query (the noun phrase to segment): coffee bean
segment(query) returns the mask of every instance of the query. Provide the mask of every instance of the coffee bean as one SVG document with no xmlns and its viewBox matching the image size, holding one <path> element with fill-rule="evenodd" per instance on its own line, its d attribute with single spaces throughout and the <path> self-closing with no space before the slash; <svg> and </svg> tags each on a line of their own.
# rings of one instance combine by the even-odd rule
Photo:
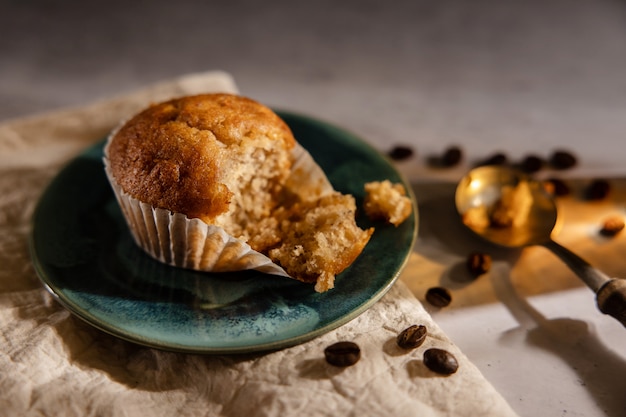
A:
<svg viewBox="0 0 626 417">
<path fill-rule="evenodd" d="M 611 237 L 615 236 L 624 229 L 625 223 L 623 217 L 615 215 L 616 216 L 611 216 L 606 219 L 603 223 L 602 227 L 600 230 L 600 234 L 607 237 Z"/>
<path fill-rule="evenodd" d="M 325 348 L 324 353 L 326 361 L 332 365 L 340 367 L 345 367 L 353 365 L 359 361 L 361 355 L 360 348 L 356 343 L 346 341 L 342 341 L 333 344 Z"/>
<path fill-rule="evenodd" d="M 416 348 L 422 345 L 427 335 L 427 328 L 423 325 L 412 325 L 404 330 L 398 335 L 396 340 L 397 344 L 400 348 L 407 349 L 411 349 Z"/>
<path fill-rule="evenodd" d="M 388 153 L 388 155 L 391 159 L 396 160 L 404 160 L 410 158 L 414 153 L 413 149 L 411 147 L 400 145 L 393 147 Z"/>
<path fill-rule="evenodd" d="M 451 301 L 451 295 L 449 291 L 445 288 L 441 287 L 433 287 L 428 289 L 426 293 L 426 300 L 432 305 L 436 307 L 444 307 L 449 305 Z"/>
<path fill-rule="evenodd" d="M 546 190 L 551 194 L 557 196 L 565 196 L 570 194 L 570 189 L 568 185 L 562 180 L 555 178 L 548 178 L 544 183 Z"/>
<path fill-rule="evenodd" d="M 603 179 L 596 179 L 590 183 L 587 187 L 585 191 L 585 199 L 594 201 L 601 200 L 607 197 L 610 191 L 610 185 L 608 181 Z"/>
<path fill-rule="evenodd" d="M 460 163 L 463 156 L 462 150 L 457 146 L 452 146 L 447 148 L 443 154 L 441 158 L 441 165 L 445 167 L 451 167 L 455 166 Z"/>
<path fill-rule="evenodd" d="M 521 162 L 519 167 L 521 171 L 530 174 L 540 171 L 543 167 L 543 160 L 539 157 L 535 155 L 527 155 Z"/>
<path fill-rule="evenodd" d="M 467 267 L 469 271 L 472 275 L 476 277 L 485 273 L 489 271 L 492 263 L 492 259 L 490 255 L 483 253 L 474 252 L 469 255 L 466 262 Z"/>
<path fill-rule="evenodd" d="M 568 169 L 574 167 L 577 163 L 577 159 L 575 155 L 568 151 L 562 150 L 557 150 L 550 156 L 549 161 L 550 165 L 555 169 L 561 170 Z"/>
<path fill-rule="evenodd" d="M 506 165 L 508 162 L 508 157 L 503 153 L 498 152 L 492 155 L 481 162 L 478 164 L 482 166 L 493 165 Z"/>
<path fill-rule="evenodd" d="M 458 362 L 454 356 L 449 352 L 445 350 L 437 348 L 430 348 L 424 352 L 423 357 L 424 364 L 432 371 L 440 374 L 449 375 L 455 373 L 458 369 Z"/>
</svg>

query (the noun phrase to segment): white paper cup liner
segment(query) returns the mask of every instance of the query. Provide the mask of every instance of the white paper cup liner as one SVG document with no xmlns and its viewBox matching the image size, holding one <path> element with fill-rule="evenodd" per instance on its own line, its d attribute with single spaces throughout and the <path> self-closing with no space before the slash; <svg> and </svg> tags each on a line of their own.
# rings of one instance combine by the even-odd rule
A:
<svg viewBox="0 0 626 417">
<path fill-rule="evenodd" d="M 104 152 L 105 171 L 135 241 L 148 254 L 159 261 L 174 266 L 208 272 L 228 272 L 246 270 L 255 270 L 265 273 L 289 277 L 285 270 L 261 253 L 254 250 L 245 242 L 229 234 L 221 227 L 208 224 L 197 218 L 190 219 L 186 215 L 159 208 L 138 200 L 123 191 L 113 176 L 108 162 L 108 145 L 116 131 L 109 136 Z M 297 144 L 292 152 L 293 158 L 292 173 L 285 186 L 305 199 L 314 198 L 333 192 L 333 188 L 323 171 L 304 148 Z"/>
</svg>

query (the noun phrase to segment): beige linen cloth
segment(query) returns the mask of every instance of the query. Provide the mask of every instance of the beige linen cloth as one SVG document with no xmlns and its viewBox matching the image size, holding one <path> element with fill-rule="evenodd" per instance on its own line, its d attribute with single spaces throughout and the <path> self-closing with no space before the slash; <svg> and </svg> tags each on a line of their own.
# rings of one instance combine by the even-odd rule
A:
<svg viewBox="0 0 626 417">
<path fill-rule="evenodd" d="M 151 102 L 185 94 L 216 91 L 237 92 L 235 84 L 228 74 L 220 71 L 186 76 L 120 97 L 78 108 L 25 118 L 0 124 L 0 415 L 7 416 L 343 416 L 509 416 L 515 414 L 503 399 L 433 321 L 423 307 L 402 282 L 398 282 L 380 302 L 353 321 L 307 343 L 275 352 L 232 356 L 207 356 L 160 351 L 126 342 L 95 329 L 73 316 L 56 302 L 40 283 L 30 262 L 27 243 L 31 217 L 39 195 L 61 166 L 83 149 L 104 137 L 117 123 Z M 323 348 L 338 340 L 352 340 L 362 347 L 362 358 L 356 365 L 343 369 L 328 365 L 323 358 Z M 460 362 L 458 373 L 445 377 L 429 372 L 422 362 L 422 352 L 430 346 L 450 350 Z M 423 346 L 411 351 L 401 351 L 394 343 L 399 331 L 413 324 L 426 324 L 430 335 Z"/>
</svg>

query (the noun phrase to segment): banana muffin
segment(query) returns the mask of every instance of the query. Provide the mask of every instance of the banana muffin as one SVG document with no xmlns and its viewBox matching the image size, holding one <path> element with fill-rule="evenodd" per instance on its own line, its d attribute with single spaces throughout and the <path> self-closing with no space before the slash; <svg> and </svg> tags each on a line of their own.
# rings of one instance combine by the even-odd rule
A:
<svg viewBox="0 0 626 417">
<path fill-rule="evenodd" d="M 229 261 L 234 271 L 242 268 L 237 259 L 249 257 L 250 250 L 266 256 L 293 278 L 316 284 L 316 290 L 322 292 L 334 287 L 334 277 L 349 266 L 359 256 L 374 230 L 363 230 L 356 225 L 354 197 L 334 191 L 320 169 L 295 169 L 295 164 L 316 165 L 301 147 L 284 121 L 269 108 L 251 99 L 232 94 L 205 94 L 184 97 L 153 105 L 133 117 L 111 134 L 105 148 L 105 162 L 107 173 L 137 243 L 153 256 L 170 264 L 204 270 L 229 270 Z M 206 258 L 209 252 L 230 250 L 218 268 L 201 260 L 187 260 L 194 254 Z M 226 233 L 221 249 L 212 244 L 209 249 L 197 248 L 217 239 L 212 235 L 217 231 Z M 162 211 L 184 217 L 184 227 L 172 226 L 182 221 L 170 218 L 167 225 L 161 225 Z M 232 247 L 238 245 L 240 254 L 233 258 Z M 126 207 L 133 204 L 139 206 L 134 212 Z M 207 224 L 208 231 L 194 232 Z M 166 254 L 169 248 L 180 256 Z"/>
</svg>

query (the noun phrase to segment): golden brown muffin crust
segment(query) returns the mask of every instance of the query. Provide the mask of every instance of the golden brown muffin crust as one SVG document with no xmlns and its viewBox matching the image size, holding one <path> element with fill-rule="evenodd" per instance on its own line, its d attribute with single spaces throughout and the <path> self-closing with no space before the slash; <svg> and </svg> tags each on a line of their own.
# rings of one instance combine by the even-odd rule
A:
<svg viewBox="0 0 626 417">
<path fill-rule="evenodd" d="M 296 143 L 289 128 L 273 111 L 259 103 L 244 97 L 227 94 L 204 94 L 176 99 L 152 106 L 135 116 L 121 127 L 109 145 L 108 154 L 112 173 L 123 190 L 135 198 L 156 207 L 186 214 L 190 217 L 209 219 L 227 211 L 234 194 L 220 181 L 222 173 L 220 165 L 227 148 L 263 136 L 282 143 L 276 145 L 291 149 Z"/>
</svg>

